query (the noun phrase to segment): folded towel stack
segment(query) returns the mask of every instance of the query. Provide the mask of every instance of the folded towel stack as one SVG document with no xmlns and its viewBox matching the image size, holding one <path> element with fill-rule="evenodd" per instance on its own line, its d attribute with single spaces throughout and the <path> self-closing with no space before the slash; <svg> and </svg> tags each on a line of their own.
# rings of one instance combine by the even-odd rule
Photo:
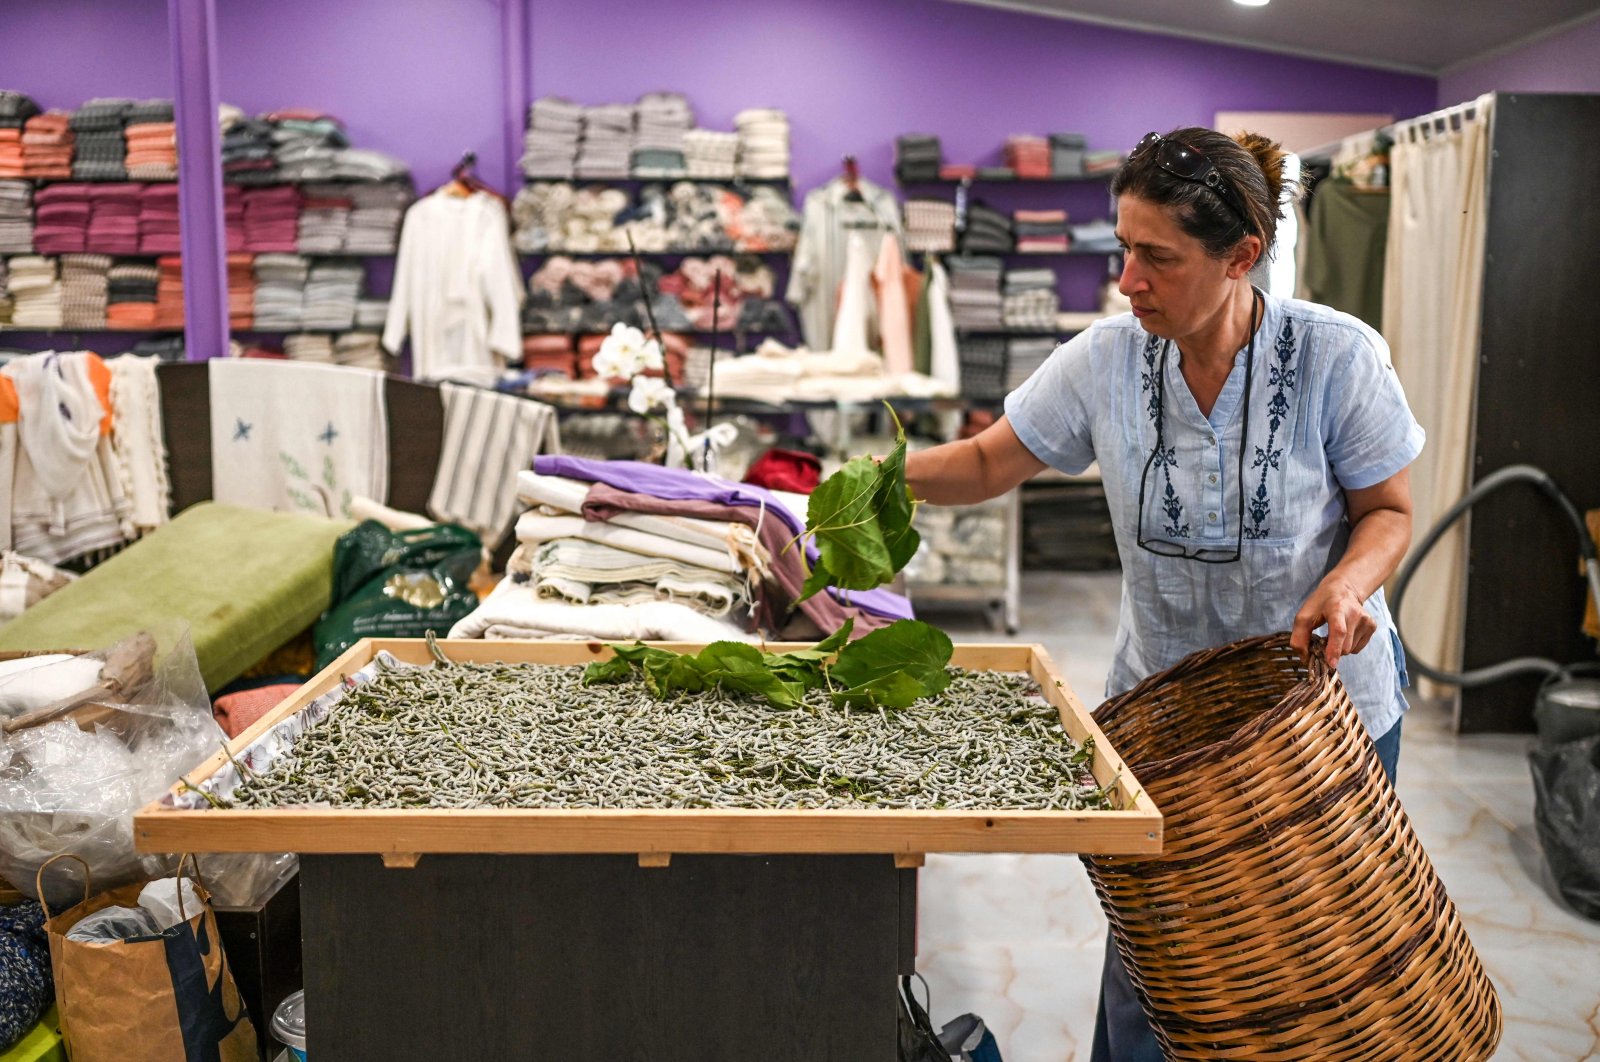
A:
<svg viewBox="0 0 1600 1062">
<path fill-rule="evenodd" d="M 786 113 L 779 109 L 757 108 L 742 111 L 735 115 L 735 125 L 740 139 L 739 154 L 739 173 L 744 178 L 776 180 L 788 178 L 790 171 L 790 128 Z"/>
<path fill-rule="evenodd" d="M 350 146 L 340 120 L 319 112 L 293 110 L 275 112 L 266 116 L 272 123 L 273 154 L 280 179 L 294 182 L 321 181 L 334 178 L 340 151 Z"/>
<path fill-rule="evenodd" d="M 173 106 L 171 100 L 148 100 L 129 105 L 126 114 L 125 136 L 127 145 L 126 166 L 127 177 L 138 180 L 175 180 L 177 175 L 176 128 L 173 118 Z"/>
<path fill-rule="evenodd" d="M 1027 135 L 1013 135 L 1007 139 L 1004 148 L 1004 155 L 1007 165 L 1019 179 L 1046 179 L 1052 176 L 1051 148 L 1049 142 L 1043 137 Z"/>
<path fill-rule="evenodd" d="M 1015 242 L 1011 217 L 982 203 L 974 202 L 969 205 L 964 229 L 961 235 L 961 249 L 965 255 L 988 255 L 1009 253 L 1015 248 Z"/>
<path fill-rule="evenodd" d="M 739 139 L 737 133 L 700 129 L 690 129 L 684 133 L 683 140 L 688 177 L 700 179 L 733 179 L 737 174 Z"/>
<path fill-rule="evenodd" d="M 913 134 L 897 137 L 895 145 L 895 172 L 897 180 L 903 184 L 927 183 L 938 179 L 943 162 L 941 141 L 938 136 Z"/>
<path fill-rule="evenodd" d="M 636 104 L 636 121 L 630 158 L 631 176 L 652 179 L 670 179 L 686 176 L 685 134 L 694 126 L 694 114 L 682 93 L 656 92 L 643 95 Z"/>
<path fill-rule="evenodd" d="M 904 205 L 905 240 L 907 249 L 914 251 L 945 252 L 954 250 L 956 213 L 954 204 L 940 200 L 910 199 Z"/>
<path fill-rule="evenodd" d="M 241 189 L 243 208 L 243 246 L 237 249 L 254 253 L 293 252 L 297 250 L 301 195 L 297 187 L 289 185 Z"/>
<path fill-rule="evenodd" d="M 1023 270 L 1013 270 L 1006 273 L 1004 279 L 1003 320 L 1006 328 L 1020 330 L 1052 331 L 1060 308 L 1056 272 L 1047 268 Z"/>
<path fill-rule="evenodd" d="M 74 135 L 70 127 L 70 115 L 63 111 L 48 111 L 27 119 L 21 137 L 22 175 L 34 179 L 70 179 L 72 175 L 72 160 Z"/>
<path fill-rule="evenodd" d="M 139 219 L 140 253 L 148 255 L 174 254 L 182 251 L 179 223 L 178 191 L 176 183 L 145 184 L 139 191 Z"/>
<path fill-rule="evenodd" d="M 229 252 L 226 266 L 230 328 L 238 329 L 250 329 L 254 322 L 254 304 L 255 278 L 253 266 L 253 256 L 247 253 Z"/>
<path fill-rule="evenodd" d="M 94 252 L 115 255 L 131 255 L 140 253 L 141 186 L 130 183 L 93 185 L 88 194 L 91 207 L 86 240 L 87 249 Z"/>
<path fill-rule="evenodd" d="M 62 257 L 60 265 L 62 322 L 64 328 L 103 328 L 106 324 L 108 289 L 108 273 L 112 263 L 110 256 L 94 254 L 67 254 Z"/>
<path fill-rule="evenodd" d="M 8 263 L 9 275 L 7 285 L 13 303 L 12 326 L 21 329 L 29 328 L 50 329 L 59 328 L 62 323 L 62 309 L 61 292 L 56 259 L 33 255 L 12 257 Z"/>
<path fill-rule="evenodd" d="M 389 180 L 381 182 L 344 185 L 344 194 L 351 203 L 344 249 L 347 253 L 364 254 L 388 254 L 396 251 L 401 223 L 405 211 L 415 197 L 409 181 Z"/>
<path fill-rule="evenodd" d="M 154 263 L 117 262 L 113 264 L 108 272 L 108 288 L 106 322 L 108 327 L 126 329 L 148 329 L 156 327 L 156 305 L 159 271 Z"/>
<path fill-rule="evenodd" d="M 343 330 L 352 326 L 365 270 L 359 263 L 324 260 L 313 263 L 308 272 L 304 290 L 302 326 L 309 329 Z"/>
<path fill-rule="evenodd" d="M 1061 253 L 1069 250 L 1069 243 L 1067 222 L 1068 216 L 1066 210 L 1053 209 L 1049 210 L 1018 210 L 1014 212 L 1013 219 L 1017 251 L 1023 253 Z"/>
<path fill-rule="evenodd" d="M 222 140 L 222 160 L 225 181 L 235 185 L 266 184 L 279 180 L 274 152 L 273 125 L 264 119 L 247 118 L 231 122 L 224 132 Z"/>
<path fill-rule="evenodd" d="M 348 185 L 312 183 L 303 186 L 299 209 L 297 233 L 297 251 L 302 254 L 337 254 L 344 250 L 348 235 L 353 201 L 346 193 Z"/>
<path fill-rule="evenodd" d="M 165 329 L 181 329 L 184 324 L 184 293 L 182 263 L 179 255 L 162 255 L 157 262 L 156 328 Z"/>
<path fill-rule="evenodd" d="M 959 255 L 949 257 L 946 261 L 950 282 L 950 298 L 954 323 L 959 330 L 997 330 L 1003 327 L 1001 284 L 1003 265 L 999 257 Z"/>
<path fill-rule="evenodd" d="M 551 178 L 572 179 L 575 175 L 575 164 L 583 131 L 583 107 L 562 98 L 550 96 L 538 99 L 529 108 L 523 155 L 520 164 L 524 176 L 531 179 Z"/>
<path fill-rule="evenodd" d="M 24 180 L 5 179 L 0 181 L 0 254 L 28 253 L 33 250 L 34 221 L 33 216 L 33 191 L 31 183 Z M 7 131 L 0 127 L 0 133 Z"/>
<path fill-rule="evenodd" d="M 266 253 L 256 256 L 254 263 L 256 286 L 254 297 L 255 327 L 261 330 L 295 332 L 302 326 L 304 311 L 304 291 L 310 267 L 307 260 L 295 254 Z"/>
<path fill-rule="evenodd" d="M 85 251 L 90 211 L 89 186 L 81 183 L 64 183 L 41 186 L 34 194 L 35 214 L 34 247 L 44 254 L 59 254 Z"/>
<path fill-rule="evenodd" d="M 126 161 L 127 147 L 124 132 L 127 111 L 133 102 L 126 99 L 93 99 L 73 113 L 70 123 L 75 135 L 75 149 L 73 163 L 74 179 L 87 181 L 102 180 L 120 181 L 127 179 Z"/>
<path fill-rule="evenodd" d="M 630 153 L 635 121 L 635 106 L 620 104 L 609 104 L 585 108 L 583 115 L 583 132 L 575 167 L 575 176 L 584 179 L 606 179 L 625 178 L 629 176 Z"/>
</svg>

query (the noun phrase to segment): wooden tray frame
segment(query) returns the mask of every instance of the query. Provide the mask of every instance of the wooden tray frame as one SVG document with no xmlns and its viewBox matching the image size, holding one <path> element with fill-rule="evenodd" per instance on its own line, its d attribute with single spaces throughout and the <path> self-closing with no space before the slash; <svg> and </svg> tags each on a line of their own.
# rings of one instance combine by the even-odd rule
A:
<svg viewBox="0 0 1600 1062">
<path fill-rule="evenodd" d="M 888 853 L 902 866 L 918 866 L 926 852 L 1003 852 L 1153 854 L 1162 850 L 1162 820 L 1158 811 L 1039 644 L 964 644 L 956 646 L 952 664 L 974 669 L 1028 672 L 1059 711 L 1064 728 L 1074 740 L 1095 739 L 1092 773 L 1103 784 L 1112 780 L 1121 811 L 836 810 L 588 809 L 179 809 L 154 801 L 133 817 L 137 848 L 149 852 L 275 852 L 381 854 L 389 865 L 413 866 L 421 853 L 638 853 L 642 865 L 665 865 L 672 854 Z M 407 663 L 424 664 L 432 660 L 424 640 L 364 638 L 229 744 L 229 754 L 238 754 L 273 725 L 312 702 L 385 651 Z M 600 642 L 445 640 L 436 643 L 452 661 L 584 664 L 613 655 Z M 215 773 L 227 760 L 220 750 L 186 776 L 196 784 Z M 678 651 L 698 651 L 699 644 L 649 643 Z M 808 647 L 801 643 L 768 643 L 771 651 Z"/>
</svg>

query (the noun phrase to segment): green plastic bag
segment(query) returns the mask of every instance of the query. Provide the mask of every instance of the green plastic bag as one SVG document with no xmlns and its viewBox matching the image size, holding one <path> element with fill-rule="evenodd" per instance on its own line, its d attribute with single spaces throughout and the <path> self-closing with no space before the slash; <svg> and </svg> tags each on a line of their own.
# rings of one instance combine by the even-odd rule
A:
<svg viewBox="0 0 1600 1062">
<path fill-rule="evenodd" d="M 422 637 L 430 629 L 442 635 L 479 605 L 477 596 L 467 587 L 483 553 L 480 537 L 454 523 L 402 532 L 392 532 L 377 521 L 368 520 L 339 538 L 335 546 L 332 604 L 312 629 L 320 669 L 362 638 Z"/>
</svg>

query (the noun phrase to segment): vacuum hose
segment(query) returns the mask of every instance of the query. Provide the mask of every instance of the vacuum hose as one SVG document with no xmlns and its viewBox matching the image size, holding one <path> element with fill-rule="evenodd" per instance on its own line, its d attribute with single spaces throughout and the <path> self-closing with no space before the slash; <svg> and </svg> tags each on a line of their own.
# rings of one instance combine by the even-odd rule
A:
<svg viewBox="0 0 1600 1062">
<path fill-rule="evenodd" d="M 1406 588 L 1422 561 L 1453 523 L 1484 497 L 1509 483 L 1528 482 L 1546 494 L 1562 511 L 1577 530 L 1590 593 L 1600 608 L 1600 558 L 1579 511 L 1548 474 L 1530 465 L 1514 465 L 1500 469 L 1486 477 L 1438 520 L 1402 566 L 1396 579 L 1393 608 L 1397 631 L 1400 625 L 1401 608 Z M 1401 633 L 1409 668 L 1438 683 L 1466 688 L 1484 685 L 1520 674 L 1558 675 L 1566 669 L 1555 661 L 1533 657 L 1522 657 L 1462 673 L 1444 672 L 1431 667 L 1417 657 Z"/>
</svg>

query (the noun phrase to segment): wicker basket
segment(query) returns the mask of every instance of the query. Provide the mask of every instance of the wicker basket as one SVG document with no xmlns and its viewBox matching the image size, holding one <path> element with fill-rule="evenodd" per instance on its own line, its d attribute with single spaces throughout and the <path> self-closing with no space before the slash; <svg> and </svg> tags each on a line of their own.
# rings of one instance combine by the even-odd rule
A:
<svg viewBox="0 0 1600 1062">
<path fill-rule="evenodd" d="M 1500 1004 L 1454 908 L 1408 822 L 1343 686 L 1316 654 L 1309 670 L 1277 634 L 1200 652 L 1099 707 L 1094 717 L 1165 816 L 1165 847 L 1161 856 L 1084 858 L 1125 964 L 1169 1059 L 1474 1060 L 1489 1058 L 1501 1034 Z"/>
</svg>

